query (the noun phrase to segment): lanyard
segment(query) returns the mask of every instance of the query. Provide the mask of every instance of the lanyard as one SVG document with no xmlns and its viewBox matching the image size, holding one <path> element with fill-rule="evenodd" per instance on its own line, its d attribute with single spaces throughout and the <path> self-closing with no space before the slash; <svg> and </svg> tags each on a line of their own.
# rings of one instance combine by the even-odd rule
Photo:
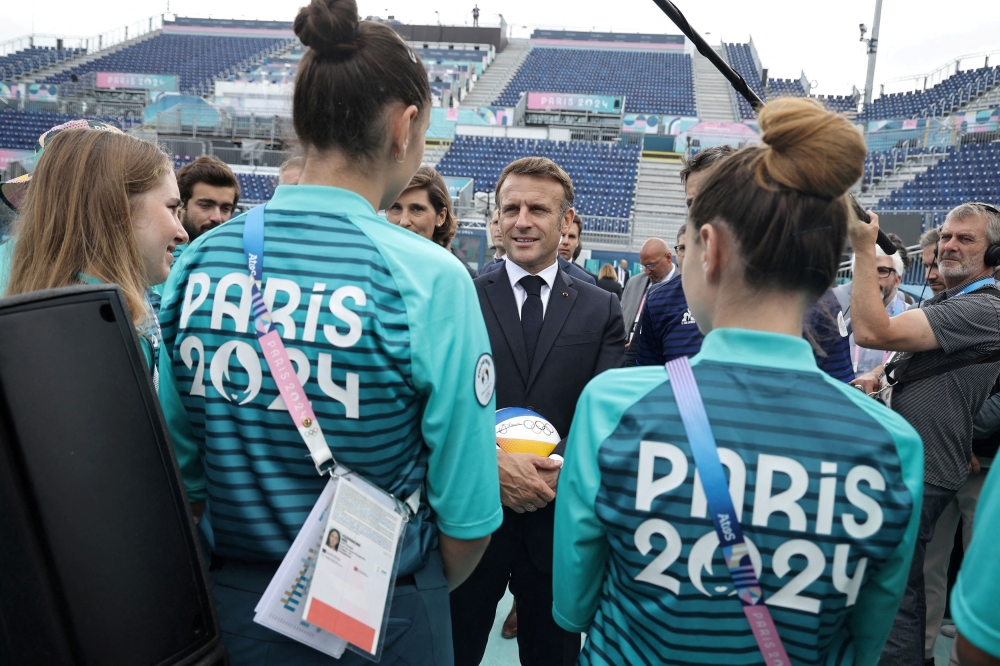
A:
<svg viewBox="0 0 1000 666">
<path fill-rule="evenodd" d="M 687 358 L 682 357 L 669 362 L 665 366 L 706 497 L 709 511 L 733 582 L 761 654 L 768 666 L 788 665 L 790 662 L 768 609 L 763 602 L 763 591 L 755 573 L 735 510 L 718 453 L 717 447 L 698 387 Z"/>
<path fill-rule="evenodd" d="M 968 285 L 959 292 L 956 296 L 967 294 L 982 288 L 989 286 L 996 286 L 996 280 L 992 277 L 988 277 L 976 281 Z"/>
<path fill-rule="evenodd" d="M 322 475 L 332 471 L 337 464 L 307 397 L 305 391 L 297 377 L 286 349 L 274 325 L 269 311 L 260 292 L 264 255 L 264 206 L 258 206 L 247 212 L 243 237 L 244 250 L 251 279 L 252 304 L 255 332 L 269 369 L 294 423 L 308 449 L 318 473 Z"/>
</svg>

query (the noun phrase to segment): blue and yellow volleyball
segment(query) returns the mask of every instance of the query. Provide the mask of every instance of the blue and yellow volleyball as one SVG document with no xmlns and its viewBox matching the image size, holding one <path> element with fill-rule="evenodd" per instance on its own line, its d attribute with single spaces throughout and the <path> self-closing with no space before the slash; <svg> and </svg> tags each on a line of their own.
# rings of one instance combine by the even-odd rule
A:
<svg viewBox="0 0 1000 666">
<path fill-rule="evenodd" d="M 505 408 L 496 411 L 496 442 L 501 449 L 509 453 L 531 453 L 544 457 L 549 456 L 560 440 L 560 436 L 552 424 L 546 419 L 533 411 L 522 408 Z"/>
</svg>

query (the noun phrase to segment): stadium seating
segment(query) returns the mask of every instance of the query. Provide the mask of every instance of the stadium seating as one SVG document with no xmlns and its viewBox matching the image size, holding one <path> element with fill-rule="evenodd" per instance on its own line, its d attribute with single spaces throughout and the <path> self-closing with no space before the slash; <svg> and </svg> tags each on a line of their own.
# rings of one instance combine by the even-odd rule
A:
<svg viewBox="0 0 1000 666">
<path fill-rule="evenodd" d="M 230 37 L 207 35 L 160 34 L 139 43 L 85 64 L 46 78 L 43 83 L 61 83 L 69 80 L 74 73 L 78 76 L 93 72 L 128 72 L 179 76 L 180 93 L 202 95 L 209 92 L 215 79 L 228 77 L 232 73 L 246 70 L 290 41 L 286 39 L 247 37 Z"/>
<path fill-rule="evenodd" d="M 856 112 L 858 107 L 858 100 L 853 96 L 825 96 L 819 95 L 814 97 L 824 104 L 828 109 L 839 113 Z"/>
<path fill-rule="evenodd" d="M 271 199 L 277 186 L 278 177 L 274 175 L 237 173 L 236 175 L 240 185 L 240 202 L 247 204 L 257 204 L 265 202 Z"/>
<path fill-rule="evenodd" d="M 640 152 L 639 148 L 580 141 L 567 142 L 470 136 L 459 135 L 436 168 L 442 175 L 473 178 L 475 191 L 492 192 L 504 167 L 516 159 L 531 156 L 548 157 L 564 168 L 573 180 L 576 195 L 575 208 L 585 219 L 585 230 L 624 233 L 628 231 L 626 221 L 586 220 L 587 216 L 626 218 L 630 215 Z"/>
<path fill-rule="evenodd" d="M 799 79 L 768 79 L 768 99 L 772 98 L 786 96 L 803 97 L 807 95 Z"/>
<path fill-rule="evenodd" d="M 86 49 L 82 48 L 57 49 L 53 47 L 33 47 L 0 57 L 0 81 L 11 81 L 16 77 L 23 76 L 48 66 L 62 62 L 67 59 L 86 53 Z"/>
<path fill-rule="evenodd" d="M 725 51 L 727 61 L 746 81 L 751 90 L 763 99 L 766 99 L 766 93 L 761 84 L 761 75 L 755 65 L 750 44 L 746 43 L 724 43 Z M 754 119 L 756 115 L 749 103 L 739 95 L 737 96 L 740 118 L 746 120 Z"/>
<path fill-rule="evenodd" d="M 495 103 L 501 106 L 515 106 L 523 92 L 550 92 L 625 96 L 625 111 L 632 113 L 648 113 L 696 116 L 692 63 L 689 55 L 680 53 L 551 48 L 532 48 L 528 57 Z"/>
<path fill-rule="evenodd" d="M 9 110 L 2 110 L 0 114 L 0 148 L 20 150 L 33 150 L 41 134 L 53 127 L 81 117 L 77 115 L 70 115 L 51 112 L 33 112 L 29 113 Z M 104 117 L 86 116 L 86 118 L 101 120 L 117 127 L 123 127 L 122 119 Z"/>
<path fill-rule="evenodd" d="M 969 101 L 1000 82 L 1000 66 L 958 72 L 928 89 L 884 95 L 874 100 L 868 108 L 857 117 L 859 121 L 890 119 L 906 119 L 941 116 L 958 109 L 961 103 Z"/>
<path fill-rule="evenodd" d="M 924 210 L 939 211 L 940 222 L 947 211 L 960 203 L 971 201 L 982 201 L 996 205 L 1000 199 L 1000 142 L 983 144 L 971 144 L 949 148 L 947 157 L 879 202 L 878 210 Z"/>
</svg>

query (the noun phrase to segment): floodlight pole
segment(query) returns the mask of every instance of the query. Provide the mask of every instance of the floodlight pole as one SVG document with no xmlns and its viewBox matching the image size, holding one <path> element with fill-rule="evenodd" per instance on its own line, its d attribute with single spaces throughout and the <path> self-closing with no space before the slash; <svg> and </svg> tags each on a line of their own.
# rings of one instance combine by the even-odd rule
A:
<svg viewBox="0 0 1000 666">
<path fill-rule="evenodd" d="M 868 64 L 865 90 L 864 105 L 864 110 L 868 109 L 872 99 L 874 82 L 874 76 L 876 61 L 882 0 L 876 0 L 875 14 L 872 28 L 871 37 L 867 40 L 868 48 Z"/>
</svg>

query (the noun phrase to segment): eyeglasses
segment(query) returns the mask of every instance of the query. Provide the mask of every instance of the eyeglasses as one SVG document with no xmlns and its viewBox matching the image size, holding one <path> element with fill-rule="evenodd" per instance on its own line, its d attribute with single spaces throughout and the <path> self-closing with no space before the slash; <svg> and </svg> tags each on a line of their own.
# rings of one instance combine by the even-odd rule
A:
<svg viewBox="0 0 1000 666">
<path fill-rule="evenodd" d="M 674 248 L 675 253 L 679 254 L 683 254 L 685 252 L 686 246 L 682 244 L 678 244 L 680 245 L 675 245 Z"/>
<path fill-rule="evenodd" d="M 664 255 L 654 262 L 646 264 L 640 264 L 644 269 L 648 271 L 652 271 L 667 255 Z"/>
<path fill-rule="evenodd" d="M 879 277 L 888 277 L 896 272 L 894 268 L 888 267 L 881 267 L 880 265 L 877 269 Z"/>
</svg>

